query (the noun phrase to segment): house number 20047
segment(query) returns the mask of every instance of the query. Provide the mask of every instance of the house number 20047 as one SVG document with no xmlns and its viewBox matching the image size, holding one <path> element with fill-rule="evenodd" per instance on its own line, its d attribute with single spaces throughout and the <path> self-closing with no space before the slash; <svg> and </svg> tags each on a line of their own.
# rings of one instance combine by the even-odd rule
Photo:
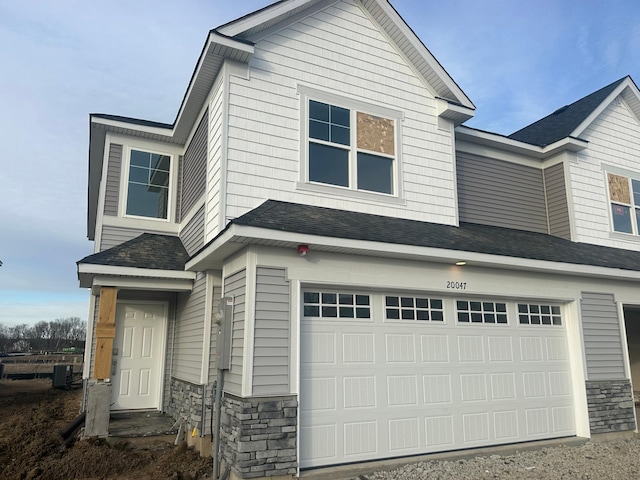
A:
<svg viewBox="0 0 640 480">
<path fill-rule="evenodd" d="M 447 281 L 447 287 L 448 289 L 452 289 L 465 290 L 467 285 L 467 283 L 465 282 Z"/>
</svg>

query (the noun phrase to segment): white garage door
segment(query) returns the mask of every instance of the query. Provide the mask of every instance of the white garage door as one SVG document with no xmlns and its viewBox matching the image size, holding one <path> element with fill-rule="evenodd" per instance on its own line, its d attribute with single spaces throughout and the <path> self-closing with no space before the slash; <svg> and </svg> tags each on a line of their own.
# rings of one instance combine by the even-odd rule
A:
<svg viewBox="0 0 640 480">
<path fill-rule="evenodd" d="M 559 305 L 527 302 L 515 302 L 422 296 L 369 294 L 325 289 L 303 291 L 304 308 L 301 335 L 301 402 L 300 465 L 304 468 L 442 451 L 575 435 L 574 411 L 566 332 Z"/>
</svg>

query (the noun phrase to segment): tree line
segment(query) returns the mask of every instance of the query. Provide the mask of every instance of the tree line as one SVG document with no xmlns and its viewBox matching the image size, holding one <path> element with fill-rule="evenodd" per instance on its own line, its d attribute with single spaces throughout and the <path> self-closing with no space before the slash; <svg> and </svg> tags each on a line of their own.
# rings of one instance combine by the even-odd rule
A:
<svg viewBox="0 0 640 480">
<path fill-rule="evenodd" d="M 61 351 L 65 348 L 74 348 L 84 349 L 84 344 L 86 337 L 86 323 L 78 317 L 68 317 L 54 320 L 49 322 L 41 321 L 32 326 L 25 324 L 10 326 L 0 325 L 0 353 L 25 352 L 44 352 Z"/>
</svg>

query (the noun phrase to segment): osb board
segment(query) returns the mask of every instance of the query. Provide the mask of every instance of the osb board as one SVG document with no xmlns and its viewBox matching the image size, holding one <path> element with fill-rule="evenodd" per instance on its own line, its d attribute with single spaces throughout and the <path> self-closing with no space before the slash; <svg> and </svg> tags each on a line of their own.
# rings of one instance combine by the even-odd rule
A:
<svg viewBox="0 0 640 480">
<path fill-rule="evenodd" d="M 629 204 L 631 203 L 629 188 L 629 182 L 627 177 L 625 177 L 608 173 L 608 182 L 609 186 L 610 198 L 613 201 Z"/>
<path fill-rule="evenodd" d="M 392 120 L 358 112 L 357 115 L 357 144 L 358 148 L 380 153 L 391 155 L 395 155 L 395 144 L 394 121 Z"/>
</svg>

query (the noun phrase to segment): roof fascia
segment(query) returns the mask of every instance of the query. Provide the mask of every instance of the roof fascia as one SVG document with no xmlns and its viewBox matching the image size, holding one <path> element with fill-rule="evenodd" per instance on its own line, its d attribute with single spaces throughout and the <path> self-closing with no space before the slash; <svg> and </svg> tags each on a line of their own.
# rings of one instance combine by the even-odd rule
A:
<svg viewBox="0 0 640 480">
<path fill-rule="evenodd" d="M 279 2 L 233 21 L 218 28 L 217 31 L 226 36 L 233 37 L 248 30 L 252 29 L 262 24 L 266 23 L 286 14 L 291 11 L 303 6 L 308 3 L 313 3 L 312 0 L 287 0 L 289 1 Z"/>
<path fill-rule="evenodd" d="M 621 279 L 640 282 L 640 272 L 613 268 L 547 261 L 446 249 L 348 239 L 274 230 L 235 224 L 231 224 L 227 230 L 207 246 L 185 266 L 187 270 L 201 271 L 209 268 L 213 265 L 218 266 L 222 260 L 228 256 L 228 243 L 237 242 L 235 249 L 237 250 L 251 244 L 253 240 L 263 242 L 267 240 L 289 243 L 293 245 L 306 244 L 319 249 L 328 248 L 351 249 L 355 254 L 378 256 L 382 254 L 391 258 L 395 256 L 410 257 L 418 260 L 452 264 L 462 260 L 472 266 L 530 271 L 554 274 L 570 274 L 575 276 L 596 277 L 610 279 Z M 213 264 L 211 257 L 215 259 Z"/>
<path fill-rule="evenodd" d="M 184 96 L 174 123 L 173 134 L 180 128 L 185 120 L 184 113 L 195 89 L 202 83 L 203 71 L 206 67 L 208 62 L 212 57 L 221 60 L 228 58 L 237 59 L 232 53 L 239 53 L 242 55 L 251 56 L 254 52 L 254 46 L 248 43 L 230 38 L 226 35 L 212 29 L 209 33 L 208 38 L 202 51 L 191 79 Z M 219 67 L 213 74 L 214 80 L 220 70 Z M 200 111 L 202 106 L 200 104 L 196 110 Z M 208 98 L 208 91 L 204 98 Z M 221 61 L 220 66 L 224 63 Z"/>
<path fill-rule="evenodd" d="M 165 278 L 161 279 L 156 278 L 152 279 L 145 279 L 104 275 L 97 275 L 92 278 L 90 287 L 94 295 L 99 295 L 100 288 L 104 286 L 117 287 L 118 289 L 156 291 L 190 292 L 193 288 L 193 281 L 190 279 L 169 279 Z"/>
<path fill-rule="evenodd" d="M 588 147 L 588 142 L 577 138 L 567 137 L 545 147 L 541 147 L 516 140 L 497 134 L 478 130 L 463 126 L 458 126 L 455 130 L 457 139 L 459 140 L 482 145 L 531 157 L 542 160 L 554 155 L 562 151 L 571 151 L 575 152 L 580 151 Z"/>
<path fill-rule="evenodd" d="M 473 109 L 460 105 L 454 104 L 444 99 L 440 98 L 436 99 L 437 105 L 437 115 L 453 122 L 456 127 L 473 117 L 475 113 Z"/>
<path fill-rule="evenodd" d="M 153 278 L 186 279 L 191 280 L 195 279 L 195 272 L 175 270 L 151 269 L 105 265 L 85 263 L 77 263 L 78 274 L 109 275 L 113 275 L 134 277 Z"/>
<path fill-rule="evenodd" d="M 153 135 L 163 136 L 168 137 L 172 137 L 173 129 L 170 127 L 156 127 L 144 125 L 140 125 L 139 123 L 129 122 L 122 120 L 107 119 L 94 115 L 90 115 L 90 121 L 91 125 L 101 125 L 107 127 L 112 127 L 147 133 Z"/>
<path fill-rule="evenodd" d="M 358 0 L 367 9 L 367 3 L 374 3 L 383 11 L 386 16 L 400 32 L 418 54 L 422 57 L 437 76 L 455 96 L 452 100 L 469 109 L 475 110 L 475 106 L 472 102 L 438 61 L 431 53 L 407 23 L 391 5 L 387 0 Z M 405 49 L 404 53 L 408 59 L 410 58 Z M 429 83 L 425 76 L 425 82 Z"/>
<path fill-rule="evenodd" d="M 584 132 L 596 119 L 610 104 L 614 99 L 623 93 L 627 88 L 633 94 L 636 100 L 640 101 L 640 93 L 637 87 L 628 75 L 591 113 L 571 134 L 572 137 L 578 137 L 584 133 Z M 636 116 L 640 118 L 640 111 L 635 111 Z"/>
</svg>

